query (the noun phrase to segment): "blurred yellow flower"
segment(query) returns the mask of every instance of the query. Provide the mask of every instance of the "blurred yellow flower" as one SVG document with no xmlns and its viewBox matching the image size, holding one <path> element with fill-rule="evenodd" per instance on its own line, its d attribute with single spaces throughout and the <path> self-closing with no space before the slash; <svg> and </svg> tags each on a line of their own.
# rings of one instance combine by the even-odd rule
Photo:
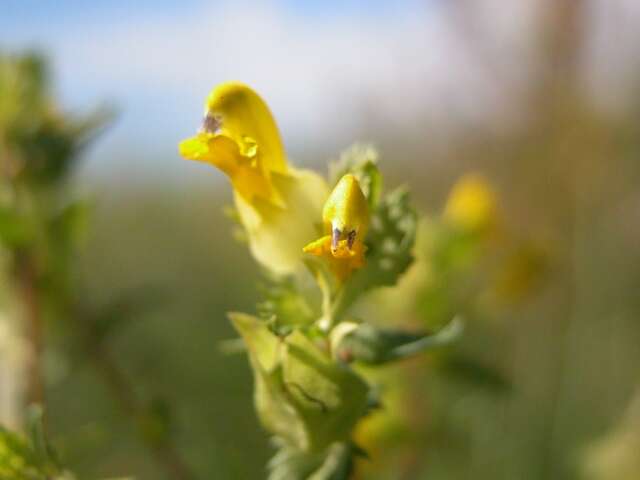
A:
<svg viewBox="0 0 640 480">
<path fill-rule="evenodd" d="M 367 233 L 369 222 L 368 204 L 356 178 L 350 174 L 346 174 L 340 180 L 325 203 L 322 216 L 326 235 L 304 247 L 304 252 L 325 258 L 329 263 L 331 269 L 339 280 L 343 281 L 350 276 L 353 271 L 364 266 L 364 253 L 366 248 L 363 241 Z"/>
<path fill-rule="evenodd" d="M 638 391 L 633 399 L 626 413 L 616 428 L 585 449 L 583 467 L 585 480 L 637 480 L 640 476 L 640 458 L 638 454 L 640 450 L 640 391 Z"/>
<path fill-rule="evenodd" d="M 215 88 L 207 98 L 203 125 L 196 135 L 181 142 L 179 147 L 180 153 L 184 158 L 208 163 L 220 169 L 230 178 L 235 194 L 235 202 L 241 222 L 246 230 L 251 252 L 258 261 L 276 273 L 282 274 L 291 273 L 301 265 L 301 248 L 317 235 L 318 229 L 313 220 L 321 210 L 328 191 L 326 184 L 320 176 L 311 171 L 295 169 L 288 165 L 278 129 L 270 111 L 262 98 L 249 87 L 239 82 L 226 82 Z"/>
<path fill-rule="evenodd" d="M 497 220 L 497 197 L 485 178 L 478 174 L 473 173 L 462 176 L 454 186 L 448 198 L 444 213 L 445 219 L 458 228 L 473 232 L 489 231 L 494 228 Z"/>
</svg>

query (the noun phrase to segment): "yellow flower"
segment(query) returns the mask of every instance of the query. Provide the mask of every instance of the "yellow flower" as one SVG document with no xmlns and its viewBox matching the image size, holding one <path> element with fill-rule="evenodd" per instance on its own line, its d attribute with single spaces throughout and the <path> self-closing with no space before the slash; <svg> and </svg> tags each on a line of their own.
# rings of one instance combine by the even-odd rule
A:
<svg viewBox="0 0 640 480">
<path fill-rule="evenodd" d="M 454 186 L 450 194 L 445 207 L 444 217 L 455 226 L 466 231 L 475 232 L 489 232 L 496 226 L 497 216 L 497 200 L 494 192 L 485 178 L 478 174 L 466 174 Z"/>
<path fill-rule="evenodd" d="M 238 82 L 227 82 L 216 87 L 207 98 L 203 125 L 195 136 L 181 142 L 179 148 L 181 155 L 187 159 L 208 163 L 218 168 L 228 176 L 234 189 L 236 206 L 241 222 L 246 230 L 251 252 L 258 261 L 276 273 L 282 274 L 291 273 L 301 265 L 301 247 L 317 235 L 317 228 L 313 220 L 320 211 L 327 194 L 327 186 L 320 176 L 310 171 L 295 169 L 288 165 L 278 129 L 270 111 L 260 96 L 247 86 Z"/>
<path fill-rule="evenodd" d="M 217 167 L 229 176 L 235 190 L 246 200 L 251 202 L 256 196 L 281 206 L 282 201 L 271 181 L 271 172 L 286 174 L 288 170 L 285 159 L 283 146 L 274 120 L 267 106 L 257 94 L 247 86 L 237 82 L 228 82 L 220 85 L 211 92 L 206 102 L 206 109 L 202 127 L 196 136 L 181 142 L 180 152 L 185 158 L 209 163 Z"/>
<path fill-rule="evenodd" d="M 346 174 L 340 180 L 325 203 L 323 210 L 323 221 L 326 235 L 304 247 L 304 252 L 325 258 L 329 263 L 331 269 L 340 281 L 346 280 L 354 270 L 363 267 L 365 262 L 364 253 L 366 248 L 364 243 L 369 223 L 368 204 L 356 178 L 350 174 Z"/>
</svg>

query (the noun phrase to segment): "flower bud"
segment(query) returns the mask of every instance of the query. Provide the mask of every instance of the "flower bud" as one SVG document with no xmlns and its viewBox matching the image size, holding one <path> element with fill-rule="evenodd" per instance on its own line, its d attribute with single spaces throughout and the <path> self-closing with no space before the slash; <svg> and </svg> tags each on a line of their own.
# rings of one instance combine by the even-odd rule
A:
<svg viewBox="0 0 640 480">
<path fill-rule="evenodd" d="M 356 178 L 350 174 L 346 174 L 340 180 L 325 203 L 323 210 L 323 221 L 326 235 L 304 247 L 305 252 L 325 258 L 329 263 L 331 269 L 340 281 L 346 280 L 354 270 L 364 266 L 365 239 L 369 224 L 369 217 L 368 204 Z"/>
</svg>

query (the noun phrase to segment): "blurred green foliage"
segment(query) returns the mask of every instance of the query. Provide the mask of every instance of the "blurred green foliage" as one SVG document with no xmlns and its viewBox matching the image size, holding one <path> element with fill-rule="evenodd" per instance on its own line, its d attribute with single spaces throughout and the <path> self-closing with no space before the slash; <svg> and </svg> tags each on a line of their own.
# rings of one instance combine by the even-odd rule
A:
<svg viewBox="0 0 640 480">
<path fill-rule="evenodd" d="M 596 109 L 567 76 L 555 83 L 542 75 L 520 107 L 518 126 L 499 124 L 499 133 L 473 125 L 462 131 L 455 146 L 443 152 L 430 149 L 419 121 L 413 130 L 380 129 L 379 146 L 384 155 L 400 161 L 382 168 L 392 181 L 407 179 L 417 205 L 432 218 L 418 229 L 417 264 L 406 272 L 405 290 L 359 311 L 387 329 L 409 319 L 416 328 L 436 328 L 460 311 L 467 321 L 464 338 L 457 346 L 426 360 L 411 360 L 371 378 L 387 396 L 355 438 L 371 458 L 359 460 L 363 479 L 618 479 L 625 466 L 634 467 L 635 426 L 626 412 L 638 385 L 640 361 L 638 211 L 640 137 L 637 120 L 640 100 L 630 97 L 627 110 L 615 116 Z M 98 119 L 70 120 L 52 100 L 41 60 L 3 56 L 0 71 L 0 227 L 3 249 L 16 253 L 9 274 L 30 258 L 46 303 L 48 339 L 43 358 L 49 435 L 65 464 L 82 479 L 131 474 L 140 479 L 170 478 L 145 447 L 169 436 L 198 478 L 263 478 L 272 447 L 251 412 L 251 373 L 242 356 L 221 356 L 215 343 L 234 334 L 224 315 L 227 310 L 252 310 L 259 297 L 257 275 L 244 249 L 219 230 L 228 223 L 217 207 L 226 201 L 214 189 L 182 188 L 168 184 L 90 183 L 94 193 L 89 219 L 85 202 L 78 202 L 70 175 Z M 481 171 L 496 191 L 501 232 L 485 237 L 460 230 L 441 216 L 452 184 L 468 170 Z M 104 349 L 143 406 L 133 423 L 92 359 Z M 25 437 L 2 430 L 1 466 L 8 456 L 33 459 L 34 451 Z M 289 309 L 285 286 L 262 309 L 265 316 Z"/>
<path fill-rule="evenodd" d="M 61 301 L 68 296 L 69 268 L 78 241 L 86 221 L 86 204 L 68 188 L 68 179 L 78 161 L 78 156 L 90 138 L 107 120 L 107 112 L 98 112 L 83 118 L 77 118 L 64 114 L 52 98 L 46 67 L 41 57 L 35 55 L 13 56 L 0 54 L 0 242 L 11 255 L 12 267 L 17 275 L 30 276 L 42 295 L 53 303 Z"/>
<path fill-rule="evenodd" d="M 41 408 L 33 408 L 28 412 L 30 437 L 26 438 L 22 435 L 11 432 L 0 426 L 0 478 L 10 480 L 73 480 L 75 477 L 61 467 L 52 448 L 45 437 Z"/>
</svg>

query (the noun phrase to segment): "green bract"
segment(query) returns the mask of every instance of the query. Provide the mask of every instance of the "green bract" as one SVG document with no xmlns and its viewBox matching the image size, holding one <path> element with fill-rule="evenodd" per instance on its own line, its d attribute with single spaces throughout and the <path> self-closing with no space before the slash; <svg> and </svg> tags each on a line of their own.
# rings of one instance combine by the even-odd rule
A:
<svg viewBox="0 0 640 480">
<path fill-rule="evenodd" d="M 230 315 L 234 326 L 242 337 L 247 347 L 255 379 L 255 402 L 260 420 L 271 433 L 286 440 L 288 444 L 302 451 L 321 451 L 334 442 L 348 439 L 351 429 L 367 409 L 368 387 L 364 381 L 346 366 L 333 361 L 330 355 L 321 349 L 298 329 L 285 337 L 277 337 L 263 321 L 249 315 L 235 313 Z"/>
</svg>

